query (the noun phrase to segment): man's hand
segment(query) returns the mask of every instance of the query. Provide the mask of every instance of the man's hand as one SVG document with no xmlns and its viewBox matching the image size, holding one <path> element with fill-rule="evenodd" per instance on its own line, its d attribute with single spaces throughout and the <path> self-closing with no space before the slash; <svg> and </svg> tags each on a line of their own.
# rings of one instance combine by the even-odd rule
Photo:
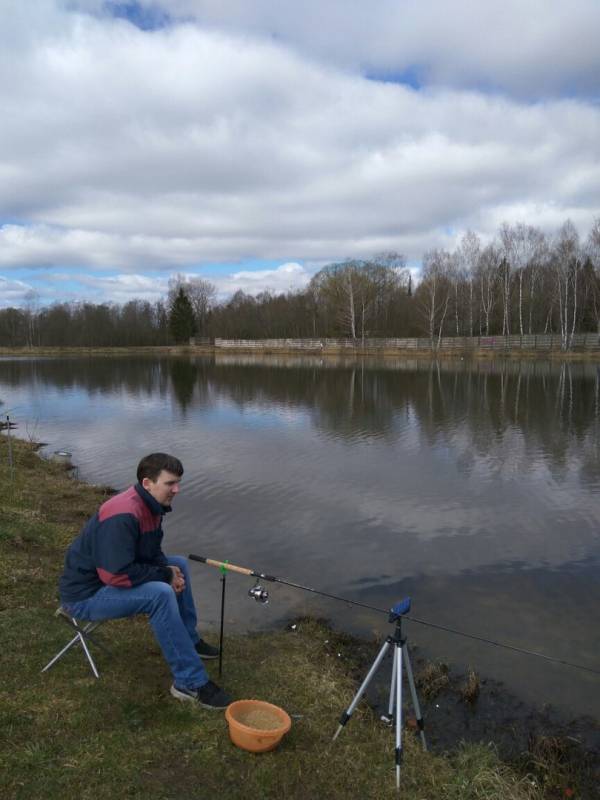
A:
<svg viewBox="0 0 600 800">
<path fill-rule="evenodd" d="M 182 592 L 185 588 L 185 580 L 182 572 L 179 567 L 175 566 L 169 565 L 169 569 L 173 572 L 173 576 L 171 581 L 171 585 L 175 592 L 178 593 Z"/>
</svg>

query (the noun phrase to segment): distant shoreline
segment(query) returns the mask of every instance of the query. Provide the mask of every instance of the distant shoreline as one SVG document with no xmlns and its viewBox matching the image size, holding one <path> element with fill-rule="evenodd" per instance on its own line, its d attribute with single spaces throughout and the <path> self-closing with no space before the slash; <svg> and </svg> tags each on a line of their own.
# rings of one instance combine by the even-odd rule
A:
<svg viewBox="0 0 600 800">
<path fill-rule="evenodd" d="M 192 355 L 255 354 L 263 356 L 279 356 L 283 355 L 306 356 L 317 356 L 324 359 L 343 356 L 352 359 L 396 358 L 442 360 L 498 360 L 573 361 L 600 362 L 600 350 L 594 351 L 533 350 L 516 348 L 503 350 L 492 350 L 472 348 L 449 350 L 433 350 L 429 348 L 366 348 L 329 347 L 325 350 L 313 348 L 300 349 L 295 347 L 251 346 L 236 346 L 220 347 L 213 345 L 165 345 L 161 346 L 93 347 L 78 346 L 64 347 L 18 347 L 12 348 L 0 347 L 0 357 L 83 356 L 165 355 L 170 356 Z"/>
</svg>

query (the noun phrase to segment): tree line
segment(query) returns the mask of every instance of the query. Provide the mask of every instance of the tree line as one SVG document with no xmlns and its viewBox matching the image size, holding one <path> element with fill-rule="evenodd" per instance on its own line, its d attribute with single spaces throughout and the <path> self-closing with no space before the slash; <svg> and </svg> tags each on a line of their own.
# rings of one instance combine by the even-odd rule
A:
<svg viewBox="0 0 600 800">
<path fill-rule="evenodd" d="M 125 304 L 59 303 L 38 309 L 31 294 L 24 307 L 0 309 L 0 347 L 81 346 L 94 347 L 160 345 L 187 342 L 190 337 L 239 339 L 347 337 L 359 341 L 368 337 L 427 337 L 435 349 L 443 336 L 479 336 L 545 333 L 559 334 L 564 349 L 570 348 L 575 333 L 600 330 L 600 218 L 596 220 L 584 242 L 569 220 L 551 237 L 533 225 L 503 223 L 493 241 L 484 245 L 477 233 L 466 232 L 454 250 L 432 249 L 424 253 L 420 280 L 415 287 L 403 255 L 390 251 L 366 260 L 346 260 L 328 265 L 315 274 L 305 289 L 279 294 L 264 292 L 255 296 L 239 291 L 226 301 L 218 302 L 216 288 L 209 280 L 177 274 L 170 279 L 167 298 L 155 303 L 135 299 Z"/>
</svg>

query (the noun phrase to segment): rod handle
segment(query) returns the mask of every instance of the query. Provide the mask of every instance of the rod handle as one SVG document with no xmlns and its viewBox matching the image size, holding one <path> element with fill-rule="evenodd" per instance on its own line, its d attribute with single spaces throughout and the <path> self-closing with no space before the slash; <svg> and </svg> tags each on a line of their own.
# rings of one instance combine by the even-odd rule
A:
<svg viewBox="0 0 600 800">
<path fill-rule="evenodd" d="M 228 571 L 236 572 L 245 575 L 250 576 L 254 575 L 253 570 L 232 564 L 211 559 L 191 554 L 187 557 L 191 560 L 203 562 L 210 566 L 218 568 L 222 568 Z"/>
</svg>

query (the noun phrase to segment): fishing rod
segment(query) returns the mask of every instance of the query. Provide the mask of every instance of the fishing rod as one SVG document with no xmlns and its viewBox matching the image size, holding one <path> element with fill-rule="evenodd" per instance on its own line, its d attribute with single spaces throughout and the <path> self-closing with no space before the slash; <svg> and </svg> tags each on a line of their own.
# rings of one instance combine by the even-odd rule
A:
<svg viewBox="0 0 600 800">
<path fill-rule="evenodd" d="M 227 561 L 219 561 L 190 553 L 188 557 L 191 561 L 197 561 L 220 570 L 224 579 L 227 572 L 236 572 L 241 575 L 257 579 L 256 583 L 248 592 L 248 596 L 260 603 L 269 603 L 269 593 L 260 584 L 261 580 L 277 583 L 334 600 L 354 606 L 368 609 L 387 616 L 390 612 L 390 608 L 381 608 L 344 597 L 307 586 L 256 570 L 231 564 Z M 552 663 L 589 672 L 593 675 L 600 675 L 600 670 L 589 667 L 549 655 L 491 639 L 462 631 L 406 614 L 404 618 L 411 622 L 468 639 L 537 658 L 541 658 Z M 223 635 L 223 622 L 221 618 L 221 639 Z M 223 595 L 225 589 L 223 585 Z"/>
<path fill-rule="evenodd" d="M 282 584 L 332 599 L 387 614 L 389 610 L 386 610 L 356 601 L 346 599 L 336 595 L 327 593 L 304 585 L 285 580 L 281 578 L 231 564 L 227 561 L 223 562 L 196 555 L 190 554 L 188 559 L 201 562 L 220 569 L 234 572 L 259 579 Z M 264 603 L 268 602 L 268 592 L 257 585 L 249 591 L 249 595 L 258 601 Z M 263 596 L 254 590 L 261 588 Z"/>
<path fill-rule="evenodd" d="M 193 554 L 189 554 L 188 558 L 219 569 L 222 573 L 223 583 L 227 572 L 233 572 L 258 579 L 256 583 L 249 591 L 248 595 L 260 603 L 266 604 L 269 600 L 269 593 L 260 584 L 261 580 L 277 583 L 341 602 L 366 609 L 389 616 L 390 610 L 346 598 L 319 590 L 272 575 L 248 568 L 224 562 Z M 405 619 L 420 625 L 497 647 L 591 673 L 600 676 L 600 670 L 530 650 L 462 631 L 404 614 Z M 221 648 L 223 633 L 223 603 L 222 601 L 221 618 Z"/>
</svg>

